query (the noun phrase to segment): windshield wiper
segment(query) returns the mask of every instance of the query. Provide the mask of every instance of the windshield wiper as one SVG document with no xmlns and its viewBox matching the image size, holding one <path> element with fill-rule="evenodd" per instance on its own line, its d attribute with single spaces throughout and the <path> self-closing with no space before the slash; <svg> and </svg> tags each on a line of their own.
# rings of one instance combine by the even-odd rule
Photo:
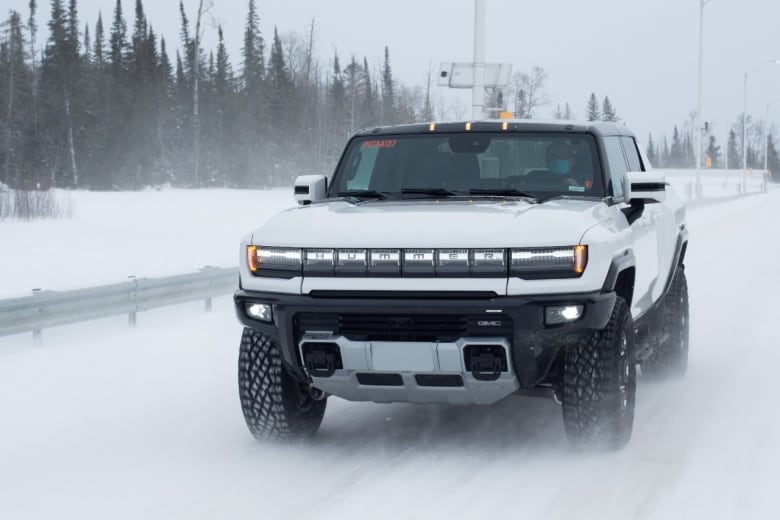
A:
<svg viewBox="0 0 780 520">
<path fill-rule="evenodd" d="M 348 190 L 346 191 L 338 192 L 336 196 L 343 197 L 349 197 L 363 199 L 371 198 L 382 199 L 387 199 L 389 194 L 373 190 Z"/>
<path fill-rule="evenodd" d="M 439 197 L 457 196 L 459 193 L 443 188 L 402 188 L 400 191 L 401 194 L 412 194 L 429 195 Z"/>
<path fill-rule="evenodd" d="M 512 188 L 497 188 L 495 189 L 473 189 L 469 191 L 469 195 L 484 195 L 507 196 L 511 196 L 528 198 L 538 200 L 535 196 L 527 192 L 522 191 Z"/>
</svg>

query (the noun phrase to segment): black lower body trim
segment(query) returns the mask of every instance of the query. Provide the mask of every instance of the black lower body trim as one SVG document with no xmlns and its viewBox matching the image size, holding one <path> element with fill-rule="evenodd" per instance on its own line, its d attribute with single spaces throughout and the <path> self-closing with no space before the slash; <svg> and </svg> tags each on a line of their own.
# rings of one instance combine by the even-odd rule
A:
<svg viewBox="0 0 780 520">
<path fill-rule="evenodd" d="M 357 373 L 357 380 L 361 385 L 374 386 L 404 386 L 403 380 L 400 374 L 386 373 L 388 374 L 378 373 Z"/>
<path fill-rule="evenodd" d="M 423 387 L 463 387 L 464 384 L 462 376 L 455 374 L 445 374 L 441 375 L 431 374 L 416 374 L 415 378 L 417 385 Z"/>
<path fill-rule="evenodd" d="M 314 298 L 308 295 L 296 295 L 238 290 L 234 296 L 238 318 L 245 325 L 279 341 L 286 370 L 295 378 L 302 382 L 311 381 L 297 347 L 303 331 L 296 325 L 299 316 L 323 315 L 334 316 L 388 316 L 391 327 L 390 341 L 413 341 L 401 335 L 394 339 L 392 326 L 403 332 L 409 316 L 484 316 L 484 320 L 475 321 L 477 328 L 467 327 L 468 337 L 493 337 L 506 339 L 511 345 L 512 370 L 523 388 L 535 386 L 545 377 L 561 344 L 557 339 L 603 328 L 609 320 L 615 300 L 615 292 L 602 292 L 537 296 L 505 296 L 488 299 L 442 299 L 432 298 L 394 299 L 359 297 L 357 292 L 350 298 Z M 577 321 L 550 326 L 545 324 L 545 307 L 562 305 L 584 305 L 584 312 Z M 274 324 L 270 324 L 251 319 L 245 312 L 248 301 L 273 305 Z M 311 331 L 320 337 L 313 341 L 325 341 L 333 333 L 317 324 Z M 373 337 L 374 331 L 369 331 L 364 338 L 353 338 L 362 341 L 381 341 L 383 337 Z M 506 329 L 496 330 L 502 316 L 508 318 L 505 323 L 510 324 Z M 442 337 L 425 337 L 423 341 L 444 342 Z"/>
</svg>

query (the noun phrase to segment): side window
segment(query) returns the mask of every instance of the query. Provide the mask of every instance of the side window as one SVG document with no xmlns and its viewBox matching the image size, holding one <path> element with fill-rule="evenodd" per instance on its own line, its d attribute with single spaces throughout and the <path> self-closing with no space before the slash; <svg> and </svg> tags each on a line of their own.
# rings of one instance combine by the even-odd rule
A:
<svg viewBox="0 0 780 520">
<path fill-rule="evenodd" d="M 626 159 L 620 142 L 618 137 L 611 136 L 603 138 L 604 140 L 611 177 L 611 181 L 614 198 L 621 198 L 625 197 L 625 189 L 624 185 L 627 169 Z"/>
<path fill-rule="evenodd" d="M 643 171 L 642 164 L 635 140 L 631 137 L 623 136 L 621 139 L 628 163 L 629 171 L 634 172 Z"/>
</svg>

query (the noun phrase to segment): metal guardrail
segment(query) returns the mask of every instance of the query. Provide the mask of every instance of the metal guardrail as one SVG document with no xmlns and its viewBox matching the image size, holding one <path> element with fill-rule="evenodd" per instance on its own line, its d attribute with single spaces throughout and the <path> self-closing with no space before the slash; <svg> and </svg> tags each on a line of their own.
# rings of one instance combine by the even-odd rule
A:
<svg viewBox="0 0 780 520">
<path fill-rule="evenodd" d="M 30 332 L 39 340 L 43 329 L 113 316 L 127 314 L 130 325 L 135 325 L 137 312 L 161 307 L 203 299 L 207 310 L 211 310 L 211 298 L 232 292 L 237 287 L 238 273 L 237 268 L 223 268 L 207 267 L 198 272 L 155 279 L 139 278 L 115 284 L 68 291 L 40 291 L 26 297 L 0 300 L 0 337 L 19 333 Z"/>
</svg>

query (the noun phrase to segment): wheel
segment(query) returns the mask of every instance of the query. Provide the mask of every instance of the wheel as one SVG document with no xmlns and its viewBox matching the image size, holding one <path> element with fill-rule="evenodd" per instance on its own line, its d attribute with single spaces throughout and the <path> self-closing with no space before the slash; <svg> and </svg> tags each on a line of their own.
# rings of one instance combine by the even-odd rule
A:
<svg viewBox="0 0 780 520">
<path fill-rule="evenodd" d="M 627 303 L 621 297 L 617 297 L 609 322 L 604 329 L 595 331 L 576 345 L 565 350 L 563 394 L 563 418 L 567 436 L 576 446 L 615 449 L 623 447 L 631 438 L 634 416 L 636 381 L 636 360 L 633 324 Z"/>
<path fill-rule="evenodd" d="M 682 377 L 687 370 L 689 350 L 689 310 L 687 284 L 684 268 L 680 265 L 675 272 L 670 290 L 666 297 L 663 323 L 662 340 L 658 342 L 650 355 L 640 363 L 640 367 L 643 375 L 651 379 L 676 378 Z"/>
<path fill-rule="evenodd" d="M 239 391 L 243 415 L 250 432 L 259 439 L 301 440 L 313 436 L 317 431 L 322 421 L 326 406 L 326 399 L 324 395 L 312 389 L 310 385 L 297 382 L 284 370 L 281 354 L 277 343 L 269 337 L 245 327 L 241 340 L 238 370 Z"/>
</svg>

